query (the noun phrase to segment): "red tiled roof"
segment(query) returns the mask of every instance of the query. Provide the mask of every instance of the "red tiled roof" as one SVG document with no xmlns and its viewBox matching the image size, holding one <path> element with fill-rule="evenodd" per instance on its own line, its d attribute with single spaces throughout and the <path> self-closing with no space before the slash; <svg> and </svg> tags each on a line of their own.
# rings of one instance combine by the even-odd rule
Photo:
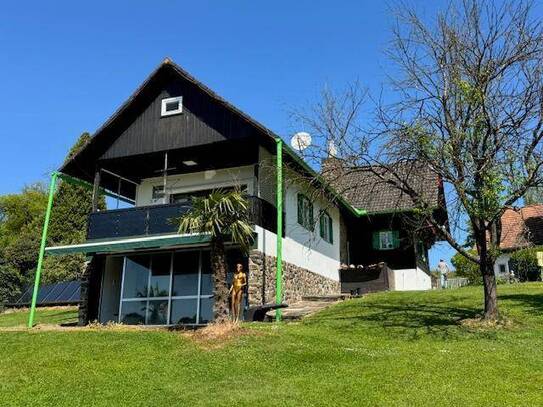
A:
<svg viewBox="0 0 543 407">
<path fill-rule="evenodd" d="M 503 214 L 501 219 L 502 223 L 502 228 L 500 246 L 501 250 L 510 250 L 528 246 L 543 244 L 543 205 L 538 204 L 527 206 L 522 208 L 508 209 Z"/>
</svg>

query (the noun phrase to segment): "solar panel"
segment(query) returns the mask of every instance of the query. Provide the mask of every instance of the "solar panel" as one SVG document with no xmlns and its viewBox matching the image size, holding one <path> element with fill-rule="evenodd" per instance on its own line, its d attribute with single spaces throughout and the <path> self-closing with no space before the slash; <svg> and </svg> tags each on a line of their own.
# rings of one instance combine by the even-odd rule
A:
<svg viewBox="0 0 543 407">
<path fill-rule="evenodd" d="M 37 305 L 52 305 L 50 304 L 60 305 L 77 304 L 80 300 L 80 289 L 81 283 L 78 281 L 68 281 L 54 284 L 44 285 L 39 288 L 37 299 Z M 30 305 L 32 299 L 33 287 L 28 287 L 17 301 L 9 305 L 21 306 Z"/>
</svg>

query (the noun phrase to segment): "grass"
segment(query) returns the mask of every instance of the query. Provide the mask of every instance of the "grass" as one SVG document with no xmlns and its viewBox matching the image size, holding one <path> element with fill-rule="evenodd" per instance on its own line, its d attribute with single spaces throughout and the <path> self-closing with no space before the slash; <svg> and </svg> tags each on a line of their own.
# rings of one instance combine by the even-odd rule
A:
<svg viewBox="0 0 543 407">
<path fill-rule="evenodd" d="M 49 308 L 38 308 L 35 317 L 35 324 L 48 325 L 54 324 L 55 325 L 68 324 L 77 322 L 77 307 L 53 307 Z M 0 328 L 5 327 L 14 327 L 27 326 L 29 314 L 28 309 L 12 309 L 0 314 Z"/>
<path fill-rule="evenodd" d="M 411 293 L 381 293 L 343 302 L 299 323 L 283 324 L 246 324 L 240 334 L 232 336 L 223 346 L 203 346 L 191 336 L 180 332 L 112 329 L 85 329 L 66 331 L 0 331 L 0 405 L 146 405 L 328 406 L 541 406 L 543 401 L 543 283 L 499 286 L 501 312 L 507 317 L 508 324 L 484 328 L 461 321 L 475 317 L 481 306 L 482 288 L 468 287 L 455 290 Z M 0 325 L 18 324 L 25 319 L 0 314 Z M 69 315 L 53 315 L 40 311 L 39 321 L 58 321 Z"/>
</svg>

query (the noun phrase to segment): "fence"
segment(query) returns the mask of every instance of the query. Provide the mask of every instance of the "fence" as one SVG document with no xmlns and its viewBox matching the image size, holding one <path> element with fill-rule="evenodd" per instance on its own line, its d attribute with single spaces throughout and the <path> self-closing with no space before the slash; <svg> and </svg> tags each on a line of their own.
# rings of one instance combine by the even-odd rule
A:
<svg viewBox="0 0 543 407">
<path fill-rule="evenodd" d="M 458 288 L 463 286 L 467 286 L 469 284 L 469 280 L 466 278 L 450 278 L 452 279 L 447 279 L 445 282 L 445 288 Z"/>
</svg>

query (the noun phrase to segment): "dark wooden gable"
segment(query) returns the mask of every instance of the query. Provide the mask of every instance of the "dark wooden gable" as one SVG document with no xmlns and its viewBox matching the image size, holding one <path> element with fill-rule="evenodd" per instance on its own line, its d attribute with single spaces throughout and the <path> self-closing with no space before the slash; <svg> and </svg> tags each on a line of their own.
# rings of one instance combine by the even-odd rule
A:
<svg viewBox="0 0 543 407">
<path fill-rule="evenodd" d="M 231 140 L 239 143 L 246 139 L 275 149 L 275 135 L 263 126 L 220 97 L 181 68 L 167 59 L 154 71 L 140 87 L 121 107 L 95 134 L 89 143 L 76 155 L 59 169 L 62 172 L 89 181 L 93 181 L 95 169 L 100 166 L 100 162 L 135 157 L 139 159 L 148 154 L 194 147 L 195 148 Z M 161 103 L 162 99 L 177 96 L 183 96 L 183 114 L 161 117 Z"/>
<path fill-rule="evenodd" d="M 212 98 L 193 83 L 177 75 L 165 75 L 151 96 L 138 110 L 132 121 L 126 124 L 126 128 L 122 130 L 108 149 L 102 155 L 101 159 L 109 159 L 196 146 L 228 140 L 257 136 L 257 130 L 248 122 Z M 161 103 L 164 98 L 183 96 L 183 113 L 175 115 L 161 117 Z"/>
</svg>

